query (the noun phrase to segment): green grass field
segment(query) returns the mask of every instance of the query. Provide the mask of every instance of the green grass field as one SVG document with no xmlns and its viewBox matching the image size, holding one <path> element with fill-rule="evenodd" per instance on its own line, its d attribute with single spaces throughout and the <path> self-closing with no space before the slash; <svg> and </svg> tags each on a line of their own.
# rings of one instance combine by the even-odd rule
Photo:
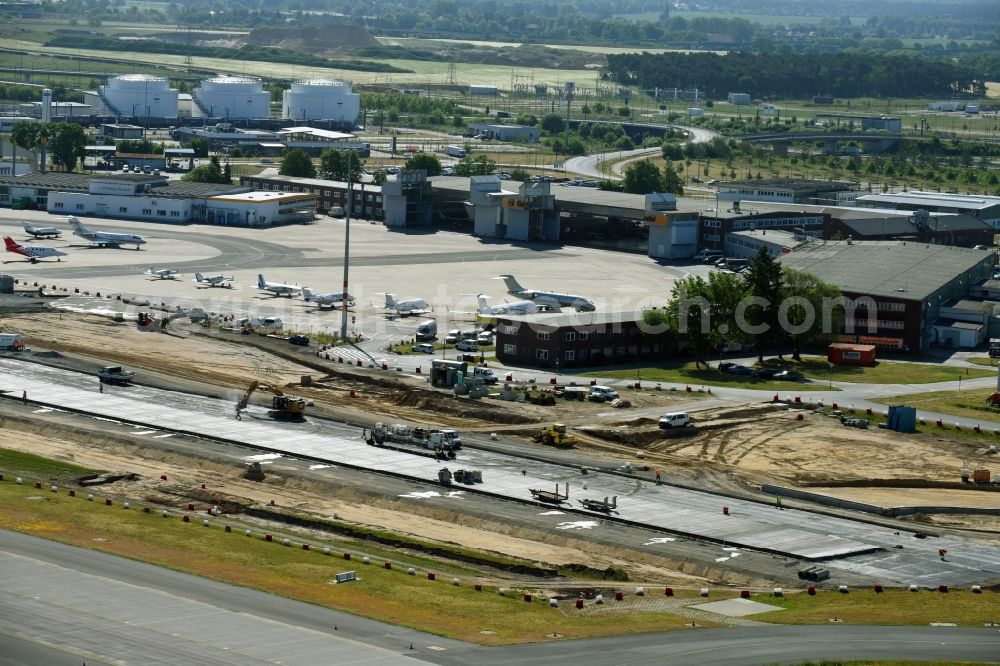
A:
<svg viewBox="0 0 1000 666">
<path fill-rule="evenodd" d="M 988 406 L 985 399 L 992 393 L 993 388 L 956 391 L 943 391 L 924 393 L 911 393 L 882 398 L 878 398 L 879 402 L 886 404 L 903 404 L 915 407 L 919 410 L 931 412 L 944 413 L 972 419 L 982 419 L 988 421 L 1000 421 L 1000 410 Z"/>
<path fill-rule="evenodd" d="M 665 364 L 660 366 L 613 370 L 606 370 L 598 368 L 583 371 L 567 370 L 565 374 L 596 375 L 618 379 L 689 384 L 695 388 L 699 386 L 720 386 L 732 388 L 742 388 L 781 391 L 836 391 L 840 389 L 820 384 L 765 380 L 722 373 L 715 369 L 713 361 L 711 369 L 697 368 L 693 361 L 683 363 Z"/>
</svg>

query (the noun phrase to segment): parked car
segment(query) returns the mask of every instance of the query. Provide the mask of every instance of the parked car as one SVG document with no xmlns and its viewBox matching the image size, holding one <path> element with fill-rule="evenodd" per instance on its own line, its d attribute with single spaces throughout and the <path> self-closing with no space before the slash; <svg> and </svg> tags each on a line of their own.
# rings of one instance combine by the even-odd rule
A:
<svg viewBox="0 0 1000 666">
<path fill-rule="evenodd" d="M 444 340 L 445 344 L 455 344 L 459 341 L 461 337 L 461 333 L 459 329 L 454 329 L 449 331 Z"/>
<path fill-rule="evenodd" d="M 260 161 L 261 164 L 273 164 L 274 162 L 272 159 L 268 158 L 261 158 Z"/>
<path fill-rule="evenodd" d="M 755 371 L 755 377 L 763 379 L 770 379 L 772 378 L 781 371 L 777 369 L 771 368 L 762 368 Z"/>
<path fill-rule="evenodd" d="M 719 183 L 719 180 L 717 179 L 709 179 L 706 184 L 709 185 L 715 185 Z"/>
<path fill-rule="evenodd" d="M 754 369 L 747 366 L 739 365 L 734 365 L 725 370 L 730 374 L 741 376 L 754 376 Z"/>
<path fill-rule="evenodd" d="M 309 338 L 304 335 L 294 335 L 288 338 L 289 343 L 299 346 L 307 346 L 309 343 Z"/>
<path fill-rule="evenodd" d="M 691 420 L 688 414 L 683 412 L 678 413 L 669 413 L 660 418 L 658 422 L 660 429 L 668 429 L 681 427 L 685 427 L 691 424 Z"/>
<path fill-rule="evenodd" d="M 412 347 L 412 351 L 419 353 L 424 353 L 433 354 L 435 350 L 432 344 L 422 343 L 421 344 L 417 344 Z"/>
<path fill-rule="evenodd" d="M 464 339 L 459 341 L 456 345 L 456 349 L 459 351 L 474 352 L 478 352 L 478 346 L 477 342 L 473 339 Z"/>
<path fill-rule="evenodd" d="M 772 379 L 783 381 L 800 381 L 804 378 L 800 373 L 786 370 L 775 374 Z"/>
<path fill-rule="evenodd" d="M 691 182 L 696 183 L 701 183 L 705 182 L 699 177 L 696 176 L 691 178 Z"/>
<path fill-rule="evenodd" d="M 722 372 L 728 372 L 728 370 L 736 365 L 735 363 L 731 362 L 720 362 L 718 365 L 718 370 Z"/>
</svg>

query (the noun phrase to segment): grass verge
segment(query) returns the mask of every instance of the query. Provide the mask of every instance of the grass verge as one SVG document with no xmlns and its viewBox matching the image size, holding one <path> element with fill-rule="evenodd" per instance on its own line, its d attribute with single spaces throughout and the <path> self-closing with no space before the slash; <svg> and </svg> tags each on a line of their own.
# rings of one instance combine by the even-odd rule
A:
<svg viewBox="0 0 1000 666">
<path fill-rule="evenodd" d="M 716 386 L 781 391 L 836 391 L 840 389 L 819 383 L 811 383 L 805 384 L 797 382 L 765 380 L 723 373 L 713 368 L 707 369 L 696 367 L 692 361 L 687 363 L 665 364 L 661 366 L 610 370 L 596 368 L 580 371 L 574 370 L 562 371 L 563 374 L 594 375 L 617 379 L 678 383 L 696 386 Z"/>
<path fill-rule="evenodd" d="M 224 519 L 213 519 L 210 528 L 201 527 L 200 516 L 185 524 L 177 514 L 165 519 L 156 512 L 145 514 L 135 505 L 127 511 L 117 502 L 112 506 L 5 481 L 0 484 L 0 527 L 130 558 L 232 584 L 249 587 L 383 621 L 481 644 L 503 644 L 549 640 L 552 634 L 573 638 L 653 632 L 685 628 L 687 619 L 655 612 L 609 613 L 580 613 L 567 602 L 554 609 L 528 585 L 522 591 L 535 593 L 533 603 L 521 601 L 522 590 L 512 590 L 502 597 L 492 588 L 476 593 L 469 577 L 455 587 L 446 580 L 428 581 L 426 571 L 436 571 L 443 580 L 447 566 L 433 568 L 426 558 L 391 550 L 392 570 L 384 569 L 382 560 L 374 556 L 370 565 L 363 564 L 355 547 L 352 562 L 342 560 L 341 547 L 334 542 L 311 541 L 311 551 L 302 550 L 300 536 L 290 546 L 265 541 L 257 527 L 253 538 L 246 538 L 237 522 L 232 533 L 223 532 Z M 359 581 L 341 585 L 330 584 L 335 574 L 347 570 L 357 570 Z M 328 544 L 338 556 L 323 556 L 321 549 Z M 419 569 L 416 576 L 406 575 L 409 565 Z"/>
<path fill-rule="evenodd" d="M 904 394 L 881 398 L 877 401 L 886 404 L 900 404 L 912 406 L 924 411 L 941 413 L 973 419 L 982 419 L 986 421 L 1000 421 L 1000 410 L 988 406 L 985 399 L 995 391 L 991 388 L 986 389 L 976 389 Z"/>
</svg>

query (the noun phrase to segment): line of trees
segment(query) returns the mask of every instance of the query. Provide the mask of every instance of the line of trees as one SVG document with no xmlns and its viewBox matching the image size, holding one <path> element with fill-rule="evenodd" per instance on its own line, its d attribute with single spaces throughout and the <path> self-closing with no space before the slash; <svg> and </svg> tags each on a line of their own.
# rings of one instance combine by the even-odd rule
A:
<svg viewBox="0 0 1000 666">
<path fill-rule="evenodd" d="M 87 136 L 82 127 L 76 123 L 57 122 L 45 123 L 33 121 L 18 121 L 12 128 L 11 136 L 14 143 L 23 148 L 37 152 L 40 148 L 41 144 L 45 143 L 49 162 L 65 171 L 74 171 L 85 155 L 85 148 L 88 142 Z"/>
<path fill-rule="evenodd" d="M 839 289 L 808 273 L 783 267 L 762 247 L 744 273 L 711 272 L 707 280 L 699 276 L 691 276 L 675 281 L 671 299 L 665 308 L 644 312 L 644 323 L 651 328 L 663 330 L 678 341 L 683 349 L 694 356 L 696 365 L 708 367 L 707 358 L 712 351 L 726 347 L 751 346 L 756 352 L 761 363 L 765 354 L 774 349 L 781 356 L 788 349 L 795 360 L 801 360 L 801 351 L 843 329 L 844 314 Z"/>
<path fill-rule="evenodd" d="M 608 54 L 608 72 L 613 81 L 626 85 L 637 85 L 645 89 L 682 87 L 698 87 L 715 97 L 725 96 L 729 92 L 742 92 L 757 96 L 779 96 L 803 98 L 818 94 L 825 94 L 840 97 L 918 97 L 961 93 L 986 94 L 981 72 L 947 60 L 908 55 L 890 55 L 879 53 L 844 53 L 825 55 L 735 53 L 723 56 L 711 53 Z"/>
</svg>

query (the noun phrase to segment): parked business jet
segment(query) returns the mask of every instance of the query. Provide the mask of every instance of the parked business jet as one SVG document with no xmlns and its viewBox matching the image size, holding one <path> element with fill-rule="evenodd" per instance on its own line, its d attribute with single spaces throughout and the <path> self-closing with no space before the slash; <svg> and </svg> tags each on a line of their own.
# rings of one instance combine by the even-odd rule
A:
<svg viewBox="0 0 1000 666">
<path fill-rule="evenodd" d="M 322 294 L 316 294 L 311 288 L 305 287 L 302 290 L 303 299 L 307 302 L 315 303 L 320 308 L 325 305 L 335 307 L 341 307 L 344 301 L 343 296 L 343 292 L 333 292 Z M 355 298 L 348 293 L 347 304 L 350 308 L 355 305 Z"/>
<path fill-rule="evenodd" d="M 432 308 L 424 298 L 411 298 L 397 301 L 395 295 L 386 293 L 385 296 L 385 309 L 392 311 L 402 316 L 410 314 L 414 314 L 430 312 Z"/>
<path fill-rule="evenodd" d="M 195 282 L 199 285 L 209 287 L 218 287 L 231 288 L 235 278 L 231 276 L 227 277 L 221 274 L 206 276 L 200 273 L 195 273 Z"/>
<path fill-rule="evenodd" d="M 178 271 L 175 269 L 163 268 L 165 269 L 157 269 L 151 265 L 145 272 L 145 274 L 160 279 L 175 279 L 178 275 Z"/>
<path fill-rule="evenodd" d="M 526 300 L 507 302 L 492 306 L 488 305 L 488 298 L 482 294 L 477 294 L 477 298 L 479 306 L 478 311 L 480 315 L 494 316 L 507 314 L 516 315 L 530 315 L 538 312 L 540 308 L 534 301 Z"/>
<path fill-rule="evenodd" d="M 57 248 L 33 246 L 24 246 L 17 243 L 9 236 L 5 236 L 4 240 L 7 252 L 20 255 L 26 257 L 30 263 L 35 264 L 41 259 L 49 257 L 56 257 L 57 261 L 62 261 L 58 258 L 67 254 Z"/>
<path fill-rule="evenodd" d="M 287 295 L 290 299 L 293 294 L 301 292 L 303 288 L 299 285 L 295 285 L 267 282 L 262 274 L 258 274 L 258 289 L 269 292 L 276 296 Z"/>
<path fill-rule="evenodd" d="M 27 222 L 23 224 L 24 231 L 35 238 L 56 238 L 61 236 L 62 231 L 56 227 L 52 226 L 46 227 L 36 227 L 30 223 Z"/>
<path fill-rule="evenodd" d="M 82 224 L 78 218 L 70 216 L 69 221 L 73 228 L 73 234 L 90 241 L 94 243 L 99 247 L 119 247 L 123 245 L 135 245 L 136 250 L 140 249 L 140 245 L 147 243 L 142 237 L 134 234 L 117 233 L 94 231 L 88 229 Z"/>
<path fill-rule="evenodd" d="M 587 312 L 596 310 L 594 303 L 588 299 L 578 295 L 566 294 L 525 288 L 511 275 L 502 275 L 497 279 L 503 279 L 510 294 L 524 299 L 528 299 L 540 306 L 552 308 L 571 307 L 578 311 Z"/>
</svg>

